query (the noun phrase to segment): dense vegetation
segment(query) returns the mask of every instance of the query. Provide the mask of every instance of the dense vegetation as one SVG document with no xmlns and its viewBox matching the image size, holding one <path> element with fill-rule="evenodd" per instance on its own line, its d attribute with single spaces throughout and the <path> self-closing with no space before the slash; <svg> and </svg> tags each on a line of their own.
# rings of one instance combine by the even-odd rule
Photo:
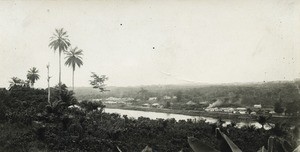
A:
<svg viewBox="0 0 300 152">
<path fill-rule="evenodd" d="M 157 98 L 153 102 L 158 102 L 166 108 L 171 109 L 184 110 L 182 109 L 204 111 L 205 108 L 211 105 L 218 107 L 246 107 L 250 111 L 254 110 L 259 113 L 263 113 L 252 107 L 256 104 L 262 105 L 264 111 L 267 113 L 274 110 L 278 114 L 284 113 L 287 115 L 297 115 L 300 111 L 300 95 L 297 86 L 297 82 L 289 82 L 270 82 L 264 83 L 242 84 L 214 85 L 204 85 L 200 86 L 190 85 L 178 85 L 156 86 L 130 87 L 108 87 L 110 91 L 100 95 L 98 92 L 89 88 L 76 88 L 76 97 L 80 100 L 98 99 L 112 97 L 120 97 L 118 98 L 127 97 L 134 98 L 132 102 L 132 106 L 140 106 L 148 102 L 151 104 L 150 98 Z M 166 96 L 173 98 L 170 99 L 165 99 Z M 193 105 L 186 104 L 191 101 Z"/>
<path fill-rule="evenodd" d="M 62 85 L 62 90 L 59 92 L 59 86 L 51 89 L 52 94 L 50 103 L 47 102 L 47 91 L 42 89 L 34 89 L 27 86 L 14 86 L 8 91 L 3 89 L 0 93 L 0 117 L 1 121 L 0 130 L 0 151 L 103 151 L 107 152 L 112 151 L 117 151 L 117 145 L 122 151 L 129 152 L 140 151 L 147 145 L 158 151 L 192 151 L 189 146 L 187 140 L 188 135 L 196 137 L 206 144 L 219 150 L 218 141 L 215 136 L 215 128 L 220 125 L 221 121 L 217 124 L 208 124 L 203 121 L 195 122 L 191 120 L 177 122 L 173 119 L 167 120 L 151 120 L 147 118 L 132 119 L 125 116 L 121 116 L 117 114 L 110 114 L 101 112 L 105 106 L 100 103 L 94 103 L 86 101 L 79 103 L 74 97 L 72 91 L 68 91 L 66 86 Z M 268 137 L 271 135 L 277 135 L 289 141 L 295 146 L 296 136 L 292 134 L 298 134 L 297 129 L 291 131 L 289 125 L 276 125 L 276 127 L 270 130 L 256 129 L 252 126 L 247 126 L 240 129 L 235 128 L 233 124 L 227 127 L 221 127 L 221 130 L 225 133 L 244 151 L 256 151 L 262 146 L 267 144 Z M 75 104 L 80 105 L 83 109 L 72 107 Z"/>
</svg>

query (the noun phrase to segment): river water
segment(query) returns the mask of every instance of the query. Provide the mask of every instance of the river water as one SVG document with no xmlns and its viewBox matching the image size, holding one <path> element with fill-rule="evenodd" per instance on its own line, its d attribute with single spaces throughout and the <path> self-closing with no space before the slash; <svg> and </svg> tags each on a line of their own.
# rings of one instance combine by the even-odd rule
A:
<svg viewBox="0 0 300 152">
<path fill-rule="evenodd" d="M 116 109 L 105 108 L 105 112 L 110 113 L 117 113 L 121 115 L 126 115 L 130 118 L 134 118 L 136 119 L 139 117 L 147 117 L 151 119 L 169 119 L 173 118 L 178 121 L 179 120 L 185 120 L 189 119 L 196 120 L 204 120 L 209 123 L 214 123 L 218 121 L 218 119 L 210 117 L 197 116 L 193 116 L 180 114 L 174 114 L 159 112 L 140 111 L 136 110 L 132 110 Z M 258 122 L 248 121 L 250 122 L 240 121 L 242 122 L 237 122 L 237 125 L 235 125 L 239 128 L 246 125 L 253 125 L 257 128 L 261 128 L 261 126 Z M 224 119 L 223 121 L 225 121 L 225 126 L 231 123 L 231 120 Z M 269 129 L 272 127 L 266 124 L 264 127 L 265 129 Z"/>
</svg>

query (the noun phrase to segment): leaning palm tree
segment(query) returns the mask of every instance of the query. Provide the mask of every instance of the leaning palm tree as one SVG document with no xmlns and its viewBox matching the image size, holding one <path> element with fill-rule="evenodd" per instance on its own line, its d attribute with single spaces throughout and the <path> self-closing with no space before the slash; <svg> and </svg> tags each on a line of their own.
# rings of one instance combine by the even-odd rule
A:
<svg viewBox="0 0 300 152">
<path fill-rule="evenodd" d="M 29 81 L 32 87 L 34 86 L 35 81 L 39 79 L 40 77 L 41 76 L 37 73 L 39 72 L 36 67 L 32 67 L 32 69 L 31 67 L 29 71 L 28 69 L 27 78 Z"/>
<path fill-rule="evenodd" d="M 70 67 L 71 65 L 72 69 L 72 87 L 74 91 L 74 73 L 76 65 L 79 67 L 82 65 L 83 65 L 82 59 L 81 55 L 83 55 L 82 50 L 77 48 L 76 46 L 75 48 L 71 48 L 69 52 L 66 53 L 67 56 L 65 58 L 68 60 L 65 62 L 65 66 L 66 65 Z"/>
<path fill-rule="evenodd" d="M 55 33 L 53 35 L 50 39 L 50 43 L 49 46 L 51 49 L 53 48 L 55 52 L 58 48 L 59 52 L 59 90 L 61 91 L 61 60 L 61 53 L 66 51 L 69 46 L 70 46 L 70 42 L 68 38 L 67 32 L 62 28 L 58 29 L 55 29 Z"/>
</svg>

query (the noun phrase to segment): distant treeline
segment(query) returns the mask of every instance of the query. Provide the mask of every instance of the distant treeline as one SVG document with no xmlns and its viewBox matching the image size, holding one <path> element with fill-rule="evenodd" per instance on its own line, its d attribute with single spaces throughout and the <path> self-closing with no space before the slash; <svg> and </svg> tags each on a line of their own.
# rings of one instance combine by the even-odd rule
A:
<svg viewBox="0 0 300 152">
<path fill-rule="evenodd" d="M 265 83 L 241 84 L 213 85 L 202 85 L 198 86 L 194 85 L 164 85 L 166 86 L 157 85 L 137 87 L 108 87 L 109 92 L 101 93 L 88 87 L 76 88 L 75 91 L 75 95 L 79 100 L 104 98 L 111 97 L 131 97 L 136 99 L 140 99 L 143 97 L 139 94 L 143 93 L 146 100 L 151 97 L 156 97 L 162 101 L 164 96 L 175 96 L 178 98 L 174 102 L 179 102 L 185 103 L 191 101 L 198 103 L 208 101 L 208 104 L 214 102 L 219 99 L 226 102 L 230 104 L 235 103 L 245 106 L 252 106 L 255 104 L 261 104 L 265 107 L 273 107 L 275 102 L 279 101 L 280 97 L 284 103 L 294 102 L 292 101 L 298 101 L 300 98 L 299 92 L 297 88 L 297 84 L 293 82 L 269 82 Z"/>
</svg>

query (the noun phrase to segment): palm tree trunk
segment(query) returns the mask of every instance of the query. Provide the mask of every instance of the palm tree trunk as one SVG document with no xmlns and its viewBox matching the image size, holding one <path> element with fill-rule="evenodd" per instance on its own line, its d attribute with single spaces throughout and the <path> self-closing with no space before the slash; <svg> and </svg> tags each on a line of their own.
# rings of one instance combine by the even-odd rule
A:
<svg viewBox="0 0 300 152">
<path fill-rule="evenodd" d="M 72 75 L 72 86 L 74 92 L 74 72 L 75 70 L 73 68 Z"/>
<path fill-rule="evenodd" d="M 61 50 L 59 47 L 59 97 L 61 100 Z"/>
</svg>

